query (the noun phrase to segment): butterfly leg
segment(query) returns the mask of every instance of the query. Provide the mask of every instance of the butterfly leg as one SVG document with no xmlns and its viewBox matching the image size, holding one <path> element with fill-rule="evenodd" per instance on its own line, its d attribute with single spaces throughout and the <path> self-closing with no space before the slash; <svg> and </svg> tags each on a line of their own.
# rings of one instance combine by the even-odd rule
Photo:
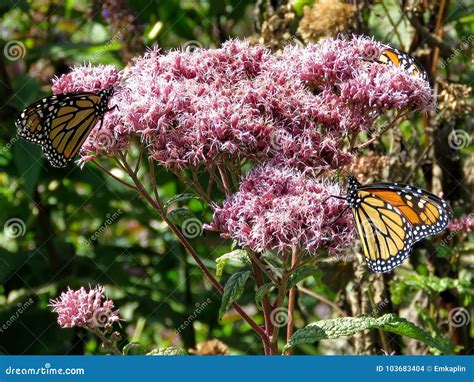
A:
<svg viewBox="0 0 474 382">
<path fill-rule="evenodd" d="M 340 196 L 336 195 L 331 195 L 322 202 L 325 203 L 331 198 L 334 198 L 342 200 L 347 200 L 347 198 L 345 197 Z"/>
<path fill-rule="evenodd" d="M 331 225 L 339 219 L 350 207 L 351 206 L 347 206 L 333 219 L 329 222 L 323 225 L 323 227 L 325 227 Z"/>
</svg>

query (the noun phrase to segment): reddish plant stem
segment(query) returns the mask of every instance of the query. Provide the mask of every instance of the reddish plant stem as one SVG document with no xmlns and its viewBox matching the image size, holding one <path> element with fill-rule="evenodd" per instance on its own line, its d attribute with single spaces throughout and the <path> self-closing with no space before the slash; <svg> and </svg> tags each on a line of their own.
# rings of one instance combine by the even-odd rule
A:
<svg viewBox="0 0 474 382">
<path fill-rule="evenodd" d="M 296 287 L 294 286 L 289 290 L 288 297 L 288 312 L 287 335 L 287 344 L 291 338 L 293 334 L 294 310 L 295 306 L 296 292 Z M 299 257 L 298 249 L 294 246 L 292 250 L 291 261 L 291 271 L 294 272 L 297 268 Z M 287 356 L 292 354 L 292 349 L 290 349 L 286 352 Z"/>
<path fill-rule="evenodd" d="M 108 170 L 102 166 L 94 159 L 90 160 L 101 170 L 108 175 L 126 187 L 134 191 L 136 191 L 136 187 L 122 180 L 116 176 L 114 175 Z"/>
<path fill-rule="evenodd" d="M 230 196 L 232 192 L 227 175 L 226 170 L 224 166 L 220 164 L 217 165 L 217 166 L 226 195 L 226 196 Z"/>
<path fill-rule="evenodd" d="M 434 33 L 437 36 L 441 39 L 443 35 L 443 30 L 442 25 L 445 15 L 445 11 L 447 7 L 447 0 L 441 0 L 440 3 L 436 20 L 435 24 Z M 436 71 L 437 65 L 440 53 L 440 47 L 435 47 L 432 54 L 431 71 L 432 76 Z"/>
<path fill-rule="evenodd" d="M 157 211 L 159 215 L 167 224 L 172 232 L 177 236 L 181 243 L 194 260 L 198 266 L 217 290 L 222 294 L 223 294 L 224 289 L 211 272 L 205 265 L 183 234 L 167 217 L 162 204 L 159 200 L 154 200 L 145 188 L 135 172 L 127 162 L 125 156 L 119 152 L 118 155 L 122 166 L 130 176 L 138 191 L 147 202 Z M 238 313 L 252 328 L 260 337 L 264 345 L 265 346 L 270 346 L 268 335 L 265 332 L 237 303 L 233 303 L 232 306 Z M 156 192 L 156 197 L 159 197 Z"/>
</svg>

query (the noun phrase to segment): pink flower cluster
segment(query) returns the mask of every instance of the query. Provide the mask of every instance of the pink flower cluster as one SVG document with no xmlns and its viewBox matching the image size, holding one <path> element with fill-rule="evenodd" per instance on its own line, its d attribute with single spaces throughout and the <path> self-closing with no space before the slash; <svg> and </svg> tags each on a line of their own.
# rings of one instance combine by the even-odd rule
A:
<svg viewBox="0 0 474 382">
<path fill-rule="evenodd" d="M 462 216 L 459 218 L 451 220 L 449 224 L 448 225 L 448 229 L 452 232 L 471 232 L 474 228 L 474 214 L 469 214 L 471 215 L 466 215 Z"/>
<path fill-rule="evenodd" d="M 215 210 L 214 221 L 208 228 L 221 231 L 224 235 L 257 252 L 273 249 L 280 252 L 295 247 L 312 252 L 321 249 L 334 253 L 342 248 L 353 236 L 352 219 L 348 211 L 337 218 L 346 206 L 346 202 L 329 197 L 342 193 L 337 185 L 309 178 L 306 174 L 342 167 L 351 161 L 351 155 L 343 150 L 344 138 L 372 127 L 377 117 L 389 110 L 413 109 L 424 110 L 433 108 L 432 90 L 427 82 L 400 69 L 377 61 L 384 48 L 382 44 L 366 37 L 324 39 L 317 44 L 289 46 L 279 55 L 272 54 L 268 49 L 237 40 L 225 42 L 220 49 L 200 49 L 193 51 L 173 51 L 163 54 L 158 50 L 152 50 L 134 61 L 130 67 L 121 72 L 110 66 L 76 68 L 70 73 L 55 80 L 53 91 L 95 90 L 116 84 L 116 91 L 111 103 L 119 107 L 107 114 L 101 131 L 95 130 L 82 147 L 83 161 L 125 147 L 131 139 L 137 138 L 147 146 L 150 156 L 166 168 L 179 169 L 201 166 L 205 168 L 227 160 L 249 159 L 261 164 L 251 172 L 241 184 L 240 190 Z"/>
<path fill-rule="evenodd" d="M 107 298 L 105 294 L 105 288 L 99 285 L 87 291 L 83 286 L 78 290 L 73 290 L 69 288 L 64 292 L 55 300 L 50 300 L 49 306 L 53 308 L 53 312 L 58 313 L 58 323 L 62 328 L 83 327 L 93 328 L 102 327 L 108 324 L 112 324 L 119 321 L 119 310 L 113 310 L 114 306 L 113 301 Z"/>
<path fill-rule="evenodd" d="M 427 109 L 432 107 L 431 89 L 426 82 L 399 69 L 372 61 L 381 51 L 383 45 L 364 37 L 350 39 L 327 39 L 315 45 L 287 47 L 279 57 L 262 46 L 254 46 L 242 41 L 227 41 L 220 49 L 201 49 L 193 51 L 174 51 L 164 54 L 157 50 L 151 50 L 142 57 L 135 59 L 131 67 L 120 72 L 109 66 L 74 68 L 72 72 L 55 80 L 53 87 L 55 93 L 76 90 L 95 91 L 113 84 L 118 85 L 112 101 L 119 108 L 107 113 L 101 133 L 95 130 L 82 148 L 83 160 L 124 147 L 131 137 L 136 136 L 147 145 L 153 158 L 168 168 L 185 168 L 202 165 L 207 166 L 228 158 L 262 160 L 275 159 L 301 169 L 326 169 L 337 168 L 349 162 L 352 157 L 342 150 L 343 138 L 347 133 L 370 128 L 377 116 L 390 109 L 402 109 L 408 107 Z"/>
<path fill-rule="evenodd" d="M 354 236 L 353 221 L 345 201 L 331 197 L 331 195 L 341 196 L 341 190 L 339 186 L 328 181 L 320 181 L 307 177 L 299 171 L 286 167 L 276 166 L 271 163 L 254 168 L 242 182 L 239 191 L 225 201 L 223 207 L 215 209 L 214 222 L 206 228 L 222 232 L 221 236 L 235 240 L 243 247 L 247 247 L 256 252 L 262 252 L 266 250 L 274 250 L 281 252 L 295 247 L 313 253 L 317 250 L 326 250 L 331 254 L 339 252 Z"/>
</svg>

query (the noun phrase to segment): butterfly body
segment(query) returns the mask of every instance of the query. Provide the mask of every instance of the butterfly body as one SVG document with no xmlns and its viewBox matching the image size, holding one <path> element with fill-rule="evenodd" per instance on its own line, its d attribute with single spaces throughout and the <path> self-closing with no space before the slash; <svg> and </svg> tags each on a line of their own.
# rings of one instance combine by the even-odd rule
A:
<svg viewBox="0 0 474 382">
<path fill-rule="evenodd" d="M 428 82 L 428 75 L 426 71 L 418 60 L 412 56 L 407 53 L 391 47 L 387 45 L 384 50 L 378 59 L 378 62 L 386 64 L 391 64 L 411 74 L 419 77 Z"/>
<path fill-rule="evenodd" d="M 19 135 L 28 141 L 41 145 L 43 151 L 50 163 L 55 167 L 65 167 L 71 162 L 92 130 L 99 121 L 102 123 L 104 115 L 109 110 L 108 103 L 113 93 L 113 86 L 97 93 L 85 92 L 78 92 L 54 95 L 40 100 L 24 109 L 15 123 Z"/>
<path fill-rule="evenodd" d="M 424 190 L 404 184 L 392 183 L 381 183 L 369 185 L 362 185 L 353 177 L 349 177 L 349 183 L 346 200 L 352 210 L 366 260 L 369 267 L 372 271 L 380 273 L 389 272 L 401 264 L 409 255 L 414 243 L 428 236 L 442 232 L 447 226 L 449 220 L 452 216 L 452 212 L 447 202 Z"/>
</svg>

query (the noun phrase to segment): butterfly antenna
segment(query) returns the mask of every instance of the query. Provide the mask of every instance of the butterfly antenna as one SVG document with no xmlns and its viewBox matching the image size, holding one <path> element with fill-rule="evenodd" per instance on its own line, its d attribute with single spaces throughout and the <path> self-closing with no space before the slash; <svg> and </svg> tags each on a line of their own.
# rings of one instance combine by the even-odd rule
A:
<svg viewBox="0 0 474 382">
<path fill-rule="evenodd" d="M 324 203 L 331 198 L 334 198 L 342 200 L 346 200 L 346 197 L 344 197 L 337 195 L 328 195 L 330 196 L 326 198 L 323 202 Z"/>
</svg>

